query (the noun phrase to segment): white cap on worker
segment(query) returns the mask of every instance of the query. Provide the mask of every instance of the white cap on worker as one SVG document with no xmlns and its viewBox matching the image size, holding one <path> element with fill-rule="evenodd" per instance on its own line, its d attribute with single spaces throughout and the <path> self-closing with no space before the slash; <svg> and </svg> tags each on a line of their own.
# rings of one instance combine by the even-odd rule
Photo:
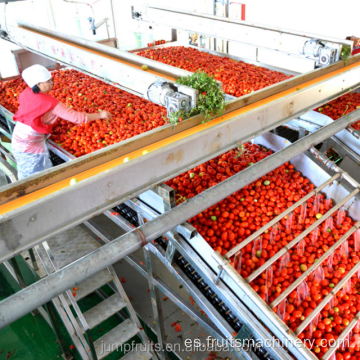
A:
<svg viewBox="0 0 360 360">
<path fill-rule="evenodd" d="M 22 76 L 24 80 L 30 88 L 31 88 L 39 83 L 45 82 L 51 79 L 51 74 L 44 66 L 37 64 L 25 69 L 22 73 Z"/>
</svg>

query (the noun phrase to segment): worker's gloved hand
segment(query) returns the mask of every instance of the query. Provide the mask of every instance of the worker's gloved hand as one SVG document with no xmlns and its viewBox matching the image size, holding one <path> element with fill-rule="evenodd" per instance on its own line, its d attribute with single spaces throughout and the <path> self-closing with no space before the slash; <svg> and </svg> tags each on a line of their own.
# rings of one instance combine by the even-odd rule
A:
<svg viewBox="0 0 360 360">
<path fill-rule="evenodd" d="M 108 123 L 113 120 L 112 117 L 111 113 L 106 111 L 102 111 L 101 113 L 100 111 L 100 117 L 101 119 L 105 119 L 107 120 L 107 124 Z"/>
</svg>

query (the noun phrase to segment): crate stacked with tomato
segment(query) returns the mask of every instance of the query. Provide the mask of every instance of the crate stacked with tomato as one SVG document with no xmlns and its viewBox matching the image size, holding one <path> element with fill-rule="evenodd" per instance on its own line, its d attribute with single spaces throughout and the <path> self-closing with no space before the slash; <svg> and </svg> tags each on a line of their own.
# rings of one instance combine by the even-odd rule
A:
<svg viewBox="0 0 360 360">
<path fill-rule="evenodd" d="M 184 69 L 193 72 L 203 72 L 214 77 L 217 80 L 222 82 L 224 92 L 230 95 L 239 97 L 288 79 L 292 77 L 279 72 L 270 70 L 262 67 L 225 57 L 216 56 L 190 47 L 189 48 L 181 46 L 167 47 L 157 49 L 150 49 L 138 52 L 137 55 L 161 62 L 165 64 Z"/>
<path fill-rule="evenodd" d="M 315 186 L 288 162 L 189 220 L 208 244 L 223 255 L 242 242 L 273 219 L 313 190 Z M 341 207 L 336 211 L 269 267 L 249 283 L 255 292 L 269 305 L 275 300 L 342 237 L 355 224 Z M 308 276 L 282 301 L 273 309 L 293 332 L 312 312 L 317 306 L 360 260 L 360 233 L 356 233 L 340 246 L 314 271 Z M 267 230 L 259 237 L 238 251 L 231 263 L 241 276 L 246 279 L 305 230 L 326 214 L 334 206 L 333 200 L 319 193 L 309 199 Z M 271 154 L 272 151 L 258 145 L 246 143 L 241 148 L 230 151 L 180 175 L 165 183 L 176 190 L 176 200 L 178 204 L 198 194 Z M 360 309 L 360 281 L 356 273 L 351 279 L 321 311 L 319 315 L 300 333 L 299 337 L 319 359 L 323 356 Z M 360 338 L 354 336 L 360 332 L 360 325 L 357 325 L 349 336 L 349 345 L 338 348 L 334 359 L 360 359 Z"/>
<path fill-rule="evenodd" d="M 317 111 L 325 115 L 330 117 L 331 119 L 336 120 L 343 116 L 348 114 L 355 110 L 360 108 L 360 93 L 356 92 L 351 92 L 340 97 L 330 102 L 315 109 Z M 360 129 L 360 121 L 352 125 L 352 127 L 358 130 Z"/>
<path fill-rule="evenodd" d="M 59 70 L 53 72 L 54 87 L 50 94 L 74 110 L 89 113 L 96 113 L 105 110 L 111 113 L 114 121 L 109 123 L 105 120 L 98 120 L 77 126 L 59 118 L 50 138 L 66 150 L 78 157 L 132 137 L 158 127 L 164 125 L 166 120 L 166 109 L 162 107 L 96 79 L 74 70 Z M 11 81 L 1 83 L 0 92 L 0 104 L 13 113 L 17 111 L 19 104 L 18 99 L 20 94 L 27 86 L 21 78 Z"/>
</svg>

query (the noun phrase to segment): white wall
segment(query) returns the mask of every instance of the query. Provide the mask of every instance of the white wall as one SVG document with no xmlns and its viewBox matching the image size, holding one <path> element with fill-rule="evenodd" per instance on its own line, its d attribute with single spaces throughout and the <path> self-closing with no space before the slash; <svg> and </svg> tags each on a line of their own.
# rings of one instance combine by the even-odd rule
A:
<svg viewBox="0 0 360 360">
<path fill-rule="evenodd" d="M 87 17 L 94 17 L 90 7 L 86 5 L 67 3 L 62 0 L 35 0 L 33 1 L 21 1 L 13 3 L 9 3 L 6 8 L 6 22 L 9 26 L 16 25 L 16 21 L 19 19 L 48 28 L 91 40 L 97 41 L 105 39 L 108 37 L 105 24 L 98 29 L 95 36 L 90 29 L 90 24 Z M 0 73 L 3 78 L 18 75 L 13 57 L 11 53 L 11 49 L 18 49 L 19 47 L 0 39 L 0 51 L 1 55 L 0 64 Z M 111 0 L 96 0 L 91 2 L 95 13 L 96 23 L 105 18 L 109 18 L 109 36 L 114 38 L 115 34 L 111 8 Z M 5 22 L 4 13 L 4 4 L 0 4 L 0 23 L 4 26 Z M 123 0 L 117 1 L 122 2 Z"/>
<path fill-rule="evenodd" d="M 358 34 L 360 37 L 360 27 L 359 23 L 360 7 L 360 0 L 348 0 L 344 2 L 337 0 L 303 0 L 299 1 L 291 0 L 235 0 L 246 5 L 246 21 L 259 23 L 317 34 L 343 38 L 349 35 Z M 130 11 L 131 5 L 138 4 L 142 4 L 147 1 L 141 0 L 137 0 L 121 1 L 115 0 L 116 6 L 115 17 L 120 24 L 120 28 L 129 29 L 133 31 L 147 31 L 148 27 L 145 23 L 131 20 Z M 154 0 L 147 3 L 192 11 L 213 14 L 213 0 L 184 0 L 180 1 L 168 0 Z"/>
<path fill-rule="evenodd" d="M 90 24 L 88 20 L 89 17 L 93 17 L 93 13 L 90 7 L 85 4 L 87 3 L 81 4 L 67 3 L 62 0 L 50 0 L 55 20 L 55 26 L 56 30 L 74 35 L 91 40 L 96 41 L 102 40 L 108 38 L 108 35 L 104 24 L 96 30 L 96 35 L 94 35 L 90 29 Z M 96 1 L 89 1 L 94 11 L 95 24 L 97 23 L 105 18 L 109 18 L 108 25 L 109 23 L 109 32 L 110 38 L 115 36 L 110 0 L 98 0 Z"/>
<path fill-rule="evenodd" d="M 11 77 L 17 75 L 17 68 L 15 60 L 11 52 L 11 50 L 15 50 L 20 49 L 18 46 L 11 43 L 7 41 L 0 39 L 0 51 L 1 55 L 0 60 L 0 73 L 2 78 L 4 78 Z"/>
<path fill-rule="evenodd" d="M 349 35 L 356 35 L 360 36 L 360 24 L 359 20 L 360 8 L 360 1 L 356 0 L 338 1 L 340 0 L 303 0 L 299 1 L 291 0 L 239 0 L 246 4 L 246 21 L 261 23 L 296 30 L 301 30 L 305 32 L 336 37 L 340 38 L 344 38 Z"/>
</svg>

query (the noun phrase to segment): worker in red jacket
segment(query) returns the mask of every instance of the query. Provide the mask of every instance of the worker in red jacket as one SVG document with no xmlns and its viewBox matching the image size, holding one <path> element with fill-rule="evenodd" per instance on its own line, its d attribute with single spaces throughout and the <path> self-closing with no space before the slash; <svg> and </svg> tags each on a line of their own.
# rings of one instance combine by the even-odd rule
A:
<svg viewBox="0 0 360 360">
<path fill-rule="evenodd" d="M 360 53 L 360 38 L 358 38 L 354 36 L 350 36 L 346 38 L 346 40 L 350 40 L 353 41 L 353 50 L 352 55 L 355 55 Z"/>
<path fill-rule="evenodd" d="M 12 141 L 12 151 L 17 163 L 18 175 L 19 180 L 36 173 L 50 168 L 53 166 L 49 156 L 49 151 L 46 142 L 46 140 L 50 135 L 58 117 L 76 124 L 80 124 L 99 119 L 111 119 L 111 114 L 106 111 L 96 114 L 89 114 L 77 112 L 69 108 L 58 100 L 47 94 L 53 89 L 53 84 L 51 74 L 46 68 L 40 65 L 33 65 L 23 71 L 22 76 L 29 87 L 22 92 L 19 98 L 20 106 L 14 117 L 16 124 L 13 134 Z"/>
</svg>

